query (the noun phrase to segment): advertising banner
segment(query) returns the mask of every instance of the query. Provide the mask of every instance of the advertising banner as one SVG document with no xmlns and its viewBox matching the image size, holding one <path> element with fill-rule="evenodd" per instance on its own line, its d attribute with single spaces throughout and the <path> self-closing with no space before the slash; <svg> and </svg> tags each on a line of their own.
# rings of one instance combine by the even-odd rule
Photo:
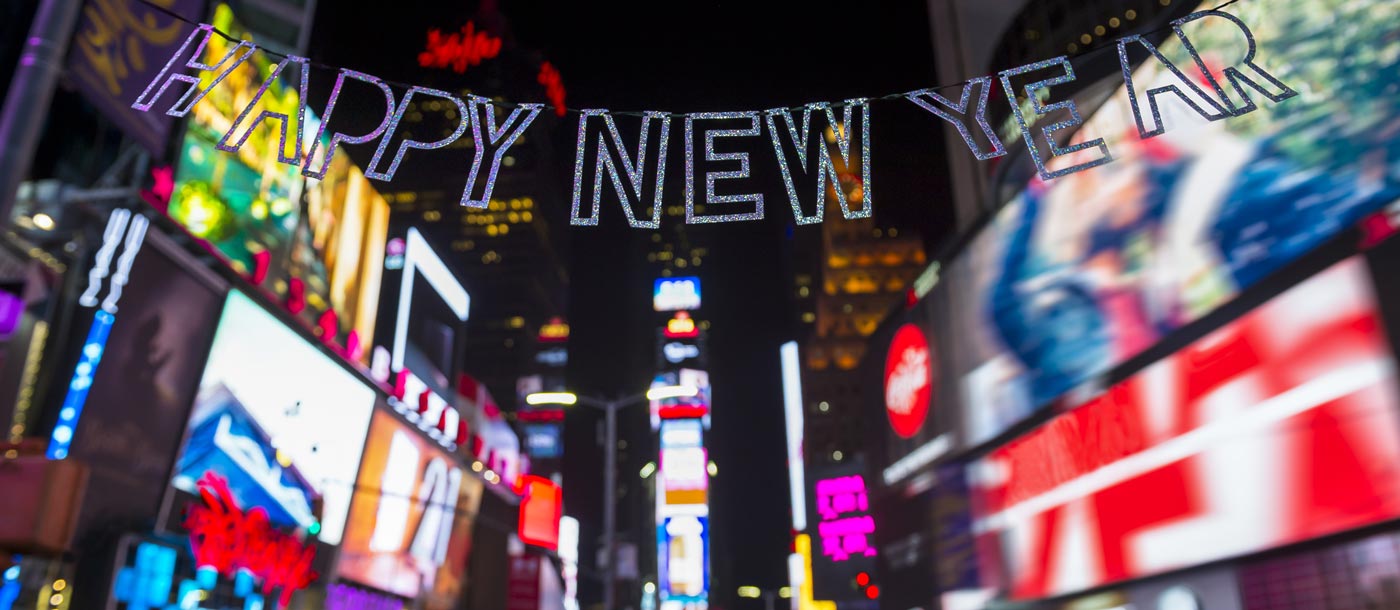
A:
<svg viewBox="0 0 1400 610">
<path fill-rule="evenodd" d="M 105 536 L 114 531 L 137 531 L 147 529 L 155 518 L 201 377 L 227 287 L 159 234 L 152 230 L 145 235 L 145 246 L 137 253 L 121 296 L 120 307 L 105 345 L 102 365 L 94 370 L 84 412 L 76 428 L 68 456 L 81 461 L 89 468 L 88 490 L 83 504 L 76 541 L 81 548 L 95 548 L 85 535 Z"/>
<path fill-rule="evenodd" d="M 173 486 L 189 494 L 196 494 L 198 481 L 211 472 L 227 480 L 236 501 L 245 508 L 261 507 L 274 524 L 298 527 L 316 534 L 323 543 L 340 544 L 375 399 L 375 390 L 239 291 L 228 295 L 189 420 L 188 433 L 174 470 Z"/>
<path fill-rule="evenodd" d="M 708 517 L 703 516 L 680 515 L 666 518 L 658 528 L 660 588 L 662 602 L 678 602 L 707 601 L 710 584 L 710 572 Z"/>
<path fill-rule="evenodd" d="M 138 0 L 90 0 L 85 3 L 68 58 L 66 71 L 88 101 L 158 159 L 165 158 L 167 139 L 174 119 L 162 113 L 135 111 L 130 105 L 160 71 L 165 61 L 187 37 L 192 27 Z M 204 0 L 152 0 L 155 5 L 185 17 L 203 16 Z"/>
<path fill-rule="evenodd" d="M 483 482 L 462 470 L 453 456 L 416 429 L 382 408 L 375 412 L 338 565 L 339 577 L 409 598 L 424 598 L 426 607 L 445 610 L 453 607 L 466 586 L 473 527 L 483 491 Z"/>
<path fill-rule="evenodd" d="M 1400 458 L 1400 427 L 1394 359 L 1377 311 L 1366 266 L 1358 256 L 1338 263 L 1039 428 L 995 450 L 976 465 L 971 479 L 980 551 L 1000 559 L 1007 578 L 1004 585 L 1015 600 L 1051 596 L 1281 546 L 1400 516 L 1400 478 L 1393 467 Z"/>
</svg>

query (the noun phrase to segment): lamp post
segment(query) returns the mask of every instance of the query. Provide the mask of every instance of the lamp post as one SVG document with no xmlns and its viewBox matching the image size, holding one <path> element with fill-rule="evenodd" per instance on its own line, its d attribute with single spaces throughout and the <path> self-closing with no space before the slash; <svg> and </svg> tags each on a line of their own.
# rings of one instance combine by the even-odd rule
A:
<svg viewBox="0 0 1400 610">
<path fill-rule="evenodd" d="M 698 394 L 698 388 L 691 386 L 658 386 L 644 393 L 616 400 L 600 399 L 577 395 L 570 392 L 548 392 L 534 393 L 526 396 L 526 403 L 532 406 L 545 405 L 572 406 L 578 404 L 602 410 L 605 414 L 605 436 L 604 527 L 604 549 L 606 560 L 604 575 L 604 610 L 616 610 L 614 583 L 617 569 L 616 524 L 617 438 L 617 412 L 623 408 L 668 398 L 691 397 Z"/>
</svg>

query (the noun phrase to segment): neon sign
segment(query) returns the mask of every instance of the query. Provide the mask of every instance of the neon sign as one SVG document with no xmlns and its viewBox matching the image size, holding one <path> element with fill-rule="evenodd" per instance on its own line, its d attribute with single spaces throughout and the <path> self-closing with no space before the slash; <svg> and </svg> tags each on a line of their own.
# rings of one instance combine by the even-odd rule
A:
<svg viewBox="0 0 1400 610">
<path fill-rule="evenodd" d="M 699 334 L 699 330 L 694 321 L 686 311 L 678 311 L 672 319 L 668 320 L 664 332 L 664 336 L 668 338 L 696 338 Z"/>
<path fill-rule="evenodd" d="M 310 568 L 315 556 L 315 546 L 273 528 L 261 506 L 245 511 L 235 503 L 226 480 L 212 473 L 207 473 L 199 482 L 199 493 L 203 502 L 191 507 L 183 525 L 190 531 L 190 541 L 197 565 L 201 569 L 210 568 L 222 575 L 236 578 L 239 572 L 246 572 L 262 584 L 263 595 L 271 595 L 274 590 L 281 589 L 276 607 L 286 607 L 293 593 L 306 587 L 320 575 Z"/>
<path fill-rule="evenodd" d="M 815 488 L 816 511 L 820 519 L 818 531 L 821 540 L 822 552 L 834 562 L 846 561 L 854 555 L 873 557 L 876 553 L 873 545 L 874 519 L 868 514 L 869 506 L 864 479 L 860 474 L 817 481 Z M 856 513 L 851 516 L 844 516 L 851 513 Z"/>
<path fill-rule="evenodd" d="M 541 64 L 537 80 L 541 84 L 545 86 L 547 96 L 555 111 L 556 115 L 562 117 L 566 115 L 567 109 L 565 103 L 566 92 L 559 72 L 550 62 L 546 61 Z"/>
<path fill-rule="evenodd" d="M 549 320 L 551 321 L 541 327 L 538 337 L 538 341 L 543 342 L 559 342 L 567 340 L 569 337 L 571 327 L 560 318 L 556 317 Z"/>
<path fill-rule="evenodd" d="M 654 281 L 653 302 L 654 310 L 659 312 L 664 311 L 687 310 L 698 309 L 701 305 L 701 294 L 699 277 L 660 278 Z"/>
<path fill-rule="evenodd" d="M 519 513 L 518 535 L 522 542 L 556 551 L 559 544 L 559 526 L 562 515 L 562 489 L 548 479 L 533 475 L 525 475 L 519 478 L 515 486 L 517 493 L 522 495 Z"/>
<path fill-rule="evenodd" d="M 483 31 L 476 31 L 474 23 L 469 21 L 461 28 L 460 33 L 444 34 L 438 29 L 428 30 L 425 50 L 418 55 L 418 65 L 427 68 L 449 68 L 461 75 L 469 67 L 479 65 L 485 60 L 497 57 L 502 47 L 502 40 Z"/>
</svg>

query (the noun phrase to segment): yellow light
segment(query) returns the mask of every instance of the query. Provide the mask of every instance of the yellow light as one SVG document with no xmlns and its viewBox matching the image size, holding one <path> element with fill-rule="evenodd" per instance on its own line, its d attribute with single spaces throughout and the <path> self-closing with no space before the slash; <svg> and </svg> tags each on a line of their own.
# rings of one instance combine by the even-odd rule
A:
<svg viewBox="0 0 1400 610">
<path fill-rule="evenodd" d="M 66 587 L 67 584 L 65 579 L 59 579 L 54 582 L 52 587 L 54 591 L 59 592 L 63 591 Z"/>
<path fill-rule="evenodd" d="M 791 588 L 786 586 L 779 589 L 778 594 L 780 598 L 787 599 L 791 597 Z"/>
<path fill-rule="evenodd" d="M 291 466 L 292 462 L 291 456 L 279 449 L 276 452 L 275 456 L 278 463 L 285 468 Z"/>
<path fill-rule="evenodd" d="M 56 224 L 53 218 L 47 214 L 43 213 L 34 214 L 32 220 L 34 225 L 41 230 L 48 231 L 52 230 Z"/>
<path fill-rule="evenodd" d="M 761 593 L 760 589 L 758 587 L 750 586 L 740 586 L 737 591 L 738 597 L 749 598 L 756 598 L 760 597 Z"/>
<path fill-rule="evenodd" d="M 577 401 L 577 396 L 569 392 L 540 392 L 527 395 L 526 400 L 527 404 L 532 405 L 556 404 L 559 405 L 574 405 Z"/>
<path fill-rule="evenodd" d="M 61 594 L 54 593 L 49 599 L 50 605 L 54 606 L 58 606 L 62 604 L 64 598 L 65 597 Z"/>
<path fill-rule="evenodd" d="M 717 476 L 717 466 L 715 462 L 711 461 L 707 465 L 707 470 L 708 474 L 712 477 Z"/>
<path fill-rule="evenodd" d="M 691 397 L 698 395 L 698 388 L 690 385 L 680 385 L 678 386 L 662 386 L 649 389 L 646 394 L 647 399 L 655 401 L 672 398 Z"/>
<path fill-rule="evenodd" d="M 478 461 L 474 461 L 471 467 L 473 471 L 479 473 L 483 471 L 484 467 L 482 463 Z"/>
<path fill-rule="evenodd" d="M 656 472 L 656 464 L 653 462 L 649 462 L 643 466 L 640 471 L 639 474 L 641 478 L 645 479 L 649 477 Z"/>
</svg>

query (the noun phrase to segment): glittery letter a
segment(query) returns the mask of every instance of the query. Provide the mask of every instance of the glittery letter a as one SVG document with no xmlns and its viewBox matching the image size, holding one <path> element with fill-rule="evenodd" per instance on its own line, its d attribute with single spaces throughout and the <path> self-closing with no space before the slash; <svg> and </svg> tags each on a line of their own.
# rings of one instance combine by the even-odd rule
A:
<svg viewBox="0 0 1400 610">
<path fill-rule="evenodd" d="M 580 112 L 572 195 L 571 224 L 577 226 L 597 226 L 605 173 L 610 180 L 630 227 L 645 229 L 656 229 L 660 227 L 661 206 L 671 118 L 668 114 L 659 112 L 645 112 L 642 117 L 635 157 L 628 155 L 628 147 L 618 130 L 615 120 L 605 109 L 585 109 Z M 655 163 L 653 195 L 650 205 L 651 215 L 650 220 L 639 220 L 635 210 L 639 206 L 645 205 L 648 168 L 647 160 L 652 122 L 659 122 L 658 144 L 659 148 Z M 580 215 L 585 186 L 591 187 L 591 213 L 587 218 Z M 590 150 L 594 151 L 592 162 L 586 165 L 585 160 Z M 626 177 L 625 182 L 618 171 L 619 166 Z"/>
<path fill-rule="evenodd" d="M 303 176 L 322 180 L 331 163 L 334 154 L 341 143 L 352 144 L 363 144 L 374 140 L 384 133 L 395 112 L 395 102 L 393 93 L 387 84 L 377 77 L 367 74 L 342 68 L 332 89 L 322 122 L 313 140 L 305 161 Z M 337 131 L 333 133 L 324 153 L 318 169 L 312 169 L 317 151 L 332 119 L 343 86 L 347 77 L 377 86 L 384 96 L 386 107 L 384 116 L 377 128 L 362 136 L 353 136 Z"/>
<path fill-rule="evenodd" d="M 288 56 L 276 65 L 273 70 L 215 147 L 226 152 L 237 153 L 260 123 L 265 119 L 278 119 L 280 124 L 280 143 L 277 157 L 282 164 L 299 165 L 302 158 L 306 106 L 308 95 L 309 62 L 305 57 Z M 262 110 L 245 129 L 235 144 L 230 145 L 229 142 L 239 130 L 250 113 L 257 109 L 271 85 L 280 77 L 290 63 L 298 64 L 299 82 L 298 113 L 295 126 L 296 131 L 293 151 L 291 155 L 286 154 L 290 119 L 289 115 L 266 109 L 266 103 Z"/>
<path fill-rule="evenodd" d="M 1075 77 L 1072 65 L 1065 56 L 1055 58 L 1003 71 L 999 75 L 1016 120 L 1033 161 L 1042 180 L 1051 180 L 1065 175 L 1111 162 L 1112 158 L 1103 139 L 1098 138 L 1062 148 L 1055 140 L 1055 131 L 1080 126 L 1083 121 L 1074 101 L 1069 100 L 1043 105 L 1037 95 L 1038 91 L 1073 81 Z M 1033 117 L 1045 115 L 1057 110 L 1064 110 L 1070 115 L 1068 119 L 1043 126 L 1039 130 L 1048 145 L 1050 157 L 1065 155 L 1094 147 L 1098 148 L 1101 154 L 1097 158 L 1052 171 L 1047 168 L 1047 159 L 1043 157 L 1035 138 L 1035 133 L 1028 124 L 1011 83 L 1011 77 L 1046 69 L 1059 66 L 1064 72 L 1062 76 L 1030 83 L 1024 86 L 1024 94 L 1031 106 Z"/>
<path fill-rule="evenodd" d="M 474 159 L 460 203 L 467 207 L 483 209 L 488 207 L 501 164 L 507 151 L 540 113 L 543 106 L 539 104 L 522 104 L 512 109 L 503 121 L 498 122 L 495 114 L 496 106 L 487 99 L 477 96 L 469 96 L 470 121 L 475 149 Z M 477 182 L 488 146 L 495 147 L 483 191 L 478 197 L 475 193 Z"/>
<path fill-rule="evenodd" d="M 869 158 L 869 109 L 867 100 L 852 100 L 843 105 L 842 121 L 838 122 L 829 103 L 810 104 L 802 108 L 800 122 L 794 119 L 793 113 L 786 109 L 772 109 L 764 112 L 767 126 L 796 224 L 802 225 L 819 223 L 823 220 L 828 184 L 834 192 L 845 219 L 868 218 L 871 213 Z M 861 135 L 862 193 L 860 200 L 865 203 L 860 210 L 852 210 L 838 177 L 843 173 L 852 174 L 852 129 L 858 129 Z M 804 217 L 784 142 L 785 138 L 793 150 L 799 173 L 810 178 L 814 192 L 815 214 Z M 813 129 L 813 113 L 825 120 L 824 129 Z M 825 137 L 829 129 L 836 150 L 831 150 Z M 855 109 L 860 109 L 860 125 L 852 120 Z M 835 155 L 839 155 L 843 167 L 837 168 Z"/>
<path fill-rule="evenodd" d="M 205 63 L 203 56 L 212 38 L 218 35 L 209 24 L 201 24 L 185 41 L 132 105 L 133 109 L 146 112 L 174 85 L 177 90 L 183 88 L 184 92 L 176 103 L 165 112 L 168 116 L 183 117 L 215 87 L 235 69 L 250 57 L 256 47 L 250 42 L 240 41 L 221 58 L 212 63 Z M 186 70 L 216 72 L 207 87 L 200 87 L 200 77 L 184 74 Z"/>
<path fill-rule="evenodd" d="M 987 100 L 994 81 L 989 77 L 980 77 L 971 80 L 964 84 L 959 101 L 955 103 L 939 94 L 933 89 L 925 89 L 912 92 L 905 95 L 908 100 L 950 123 L 956 128 L 968 147 L 980 162 L 1007 154 L 1004 145 L 990 126 L 987 117 Z M 985 151 L 977 144 L 972 136 L 970 125 L 974 120 L 987 141 L 991 150 Z M 980 91 L 975 109 L 970 104 L 974 90 Z"/>
<path fill-rule="evenodd" d="M 1257 109 L 1256 104 L 1246 91 L 1245 84 L 1276 104 L 1299 94 L 1255 63 L 1257 48 L 1255 39 L 1246 24 L 1236 16 L 1216 10 L 1207 10 L 1193 13 L 1172 22 L 1174 31 L 1220 99 L 1224 108 L 1228 110 L 1231 116 L 1239 116 Z M 1244 104 L 1237 104 L 1226 94 L 1218 80 L 1210 71 L 1182 29 L 1183 25 L 1207 17 L 1218 17 L 1226 20 L 1239 29 L 1244 36 L 1247 49 L 1242 59 L 1233 66 L 1225 67 L 1219 71 L 1227 78 L 1235 93 Z M 1246 71 L 1266 82 L 1268 87 L 1247 75 Z"/>
</svg>

